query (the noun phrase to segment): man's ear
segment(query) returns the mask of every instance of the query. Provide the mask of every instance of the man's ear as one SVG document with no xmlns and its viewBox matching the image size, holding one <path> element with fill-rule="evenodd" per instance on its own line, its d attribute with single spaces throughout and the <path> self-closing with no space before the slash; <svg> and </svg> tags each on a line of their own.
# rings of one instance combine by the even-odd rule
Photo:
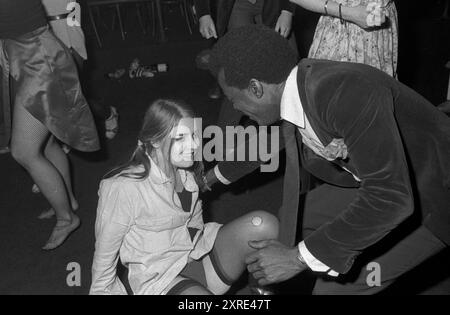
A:
<svg viewBox="0 0 450 315">
<path fill-rule="evenodd" d="M 255 79 L 251 79 L 250 82 L 249 87 L 249 91 L 257 98 L 262 98 L 262 97 L 264 94 L 264 89 L 260 81 L 259 81 Z"/>
</svg>

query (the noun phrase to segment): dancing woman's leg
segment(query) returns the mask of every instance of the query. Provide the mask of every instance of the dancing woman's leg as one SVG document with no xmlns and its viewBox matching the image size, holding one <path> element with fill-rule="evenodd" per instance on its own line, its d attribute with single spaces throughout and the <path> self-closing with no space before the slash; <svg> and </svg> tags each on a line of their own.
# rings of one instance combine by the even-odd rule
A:
<svg viewBox="0 0 450 315">
<path fill-rule="evenodd" d="M 79 218 L 73 213 L 69 197 L 63 176 L 53 164 L 48 159 L 43 152 L 51 133 L 44 125 L 34 117 L 20 104 L 16 104 L 14 109 L 13 128 L 11 146 L 11 152 L 16 161 L 26 169 L 56 212 L 57 222 L 52 234 L 46 245 L 43 249 L 49 250 L 60 246 L 65 240 L 80 224 Z"/>
<path fill-rule="evenodd" d="M 76 211 L 79 206 L 73 192 L 72 185 L 70 170 L 70 166 L 69 161 L 67 156 L 62 149 L 60 145 L 56 140 L 54 136 L 51 135 L 48 140 L 44 152 L 45 156 L 54 166 L 58 171 L 62 177 L 64 181 L 67 192 L 69 197 L 70 203 L 72 210 Z"/>
</svg>

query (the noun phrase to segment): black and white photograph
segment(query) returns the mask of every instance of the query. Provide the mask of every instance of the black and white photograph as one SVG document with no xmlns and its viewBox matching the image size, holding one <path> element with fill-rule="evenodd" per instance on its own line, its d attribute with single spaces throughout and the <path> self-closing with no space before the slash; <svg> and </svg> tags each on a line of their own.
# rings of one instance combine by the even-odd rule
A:
<svg viewBox="0 0 450 315">
<path fill-rule="evenodd" d="M 450 295 L 450 0 L 411 1 L 407 0 L 0 0 L 0 295 L 156 295 L 185 296 L 158 302 L 172 310 L 196 312 L 234 311 L 272 311 L 297 303 L 295 296 L 336 295 L 374 295 L 383 296 Z"/>
</svg>

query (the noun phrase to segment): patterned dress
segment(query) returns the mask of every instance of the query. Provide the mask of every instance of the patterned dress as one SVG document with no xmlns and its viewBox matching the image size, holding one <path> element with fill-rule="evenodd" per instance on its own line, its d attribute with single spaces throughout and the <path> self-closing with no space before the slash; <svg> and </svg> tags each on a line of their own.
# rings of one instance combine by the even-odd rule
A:
<svg viewBox="0 0 450 315">
<path fill-rule="evenodd" d="M 355 24 L 348 22 L 341 24 L 340 19 L 329 16 L 322 16 L 318 23 L 312 45 L 309 54 L 309 58 L 353 62 L 366 64 L 377 68 L 392 76 L 396 77 L 398 57 L 398 20 L 396 8 L 393 1 L 385 0 L 330 0 L 348 6 L 366 5 L 370 2 L 378 1 L 384 5 L 388 4 L 386 8 L 387 20 L 386 24 L 381 28 L 377 28 L 369 30 L 363 29 Z"/>
</svg>

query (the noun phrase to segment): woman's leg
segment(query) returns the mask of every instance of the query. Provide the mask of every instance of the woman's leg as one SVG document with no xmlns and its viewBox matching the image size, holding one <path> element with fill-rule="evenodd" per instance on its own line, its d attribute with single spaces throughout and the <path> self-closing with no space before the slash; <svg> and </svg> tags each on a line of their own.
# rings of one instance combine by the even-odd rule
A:
<svg viewBox="0 0 450 315">
<path fill-rule="evenodd" d="M 56 140 L 54 136 L 50 136 L 44 151 L 45 156 L 53 165 L 58 171 L 62 177 L 64 181 L 65 185 L 69 198 L 72 210 L 76 211 L 79 206 L 73 192 L 70 172 L 70 168 L 69 161 L 66 155 L 62 149 L 60 144 Z"/>
<path fill-rule="evenodd" d="M 79 218 L 73 213 L 65 183 L 63 177 L 56 167 L 51 163 L 43 153 L 44 146 L 47 144 L 50 134 L 47 128 L 39 121 L 30 114 L 24 107 L 19 104 L 14 106 L 13 133 L 12 131 L 11 151 L 14 159 L 26 169 L 56 212 L 57 222 L 52 234 L 46 245 L 43 249 L 49 250 L 60 246 L 65 240 L 80 224 Z"/>
<path fill-rule="evenodd" d="M 59 172 L 62 176 L 64 180 L 69 197 L 71 206 L 73 211 L 77 211 L 79 206 L 73 192 L 70 171 L 70 167 L 68 158 L 62 147 L 56 140 L 54 136 L 50 136 L 50 137 L 44 150 L 44 154 L 51 163 L 57 168 Z M 49 209 L 44 211 L 38 216 L 38 219 L 49 219 L 56 215 L 54 208 Z M 39 188 L 35 183 L 32 189 L 32 193 L 41 193 Z"/>
<path fill-rule="evenodd" d="M 201 284 L 193 279 L 187 278 L 183 276 L 178 276 L 169 286 L 170 288 L 166 294 L 169 295 L 213 295 L 212 292 L 207 289 Z"/>
<path fill-rule="evenodd" d="M 192 286 L 187 288 L 178 294 L 179 295 L 213 295 L 211 292 L 202 286 L 200 285 L 196 285 L 198 286 Z"/>
<path fill-rule="evenodd" d="M 255 250 L 249 246 L 248 241 L 258 240 L 275 239 L 278 237 L 278 221 L 276 217 L 269 213 L 262 211 L 254 211 L 243 216 L 223 226 L 218 233 L 212 253 L 204 259 L 204 265 L 208 283 L 208 287 L 214 294 L 221 294 L 225 293 L 227 288 L 240 277 L 246 268 L 245 258 Z M 213 268 L 215 272 L 211 272 Z"/>
</svg>

